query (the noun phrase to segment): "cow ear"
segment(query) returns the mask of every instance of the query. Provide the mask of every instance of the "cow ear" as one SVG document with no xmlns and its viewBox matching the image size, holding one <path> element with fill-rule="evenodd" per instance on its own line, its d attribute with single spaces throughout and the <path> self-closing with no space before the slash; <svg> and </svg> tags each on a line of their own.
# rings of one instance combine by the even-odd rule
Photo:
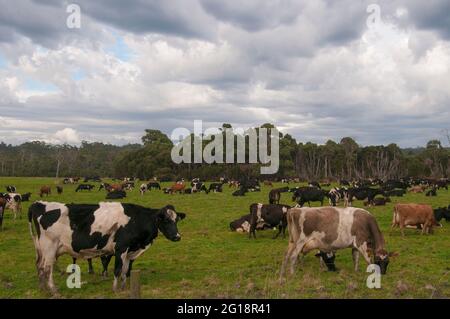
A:
<svg viewBox="0 0 450 319">
<path fill-rule="evenodd" d="M 399 253 L 397 252 L 389 252 L 388 255 L 390 257 L 395 257 L 399 255 Z"/>
<path fill-rule="evenodd" d="M 185 213 L 177 212 L 177 217 L 181 220 L 183 220 L 186 216 L 186 214 Z"/>
<path fill-rule="evenodd" d="M 163 220 L 167 219 L 166 208 L 164 207 L 165 208 L 161 208 L 158 213 L 157 215 L 158 219 Z"/>
</svg>

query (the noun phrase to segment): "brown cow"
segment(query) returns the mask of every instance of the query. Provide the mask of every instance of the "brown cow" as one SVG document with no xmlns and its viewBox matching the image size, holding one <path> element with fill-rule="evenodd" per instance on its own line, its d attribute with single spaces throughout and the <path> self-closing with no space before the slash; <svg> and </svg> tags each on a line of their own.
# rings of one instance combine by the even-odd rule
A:
<svg viewBox="0 0 450 319">
<path fill-rule="evenodd" d="M 358 269 L 359 253 L 364 257 L 365 261 L 369 264 L 375 263 L 379 266 L 382 274 L 386 273 L 390 255 L 385 249 L 385 245 L 384 238 L 381 232 L 374 216 L 364 209 L 353 207 L 340 208 L 336 207 L 329 207 L 299 208 L 295 207 L 288 210 L 287 215 L 287 219 L 289 234 L 289 245 L 282 266 L 280 273 L 280 280 L 283 280 L 285 270 L 290 260 L 290 273 L 293 274 L 299 254 L 304 255 L 311 251 L 318 249 L 323 252 L 329 253 L 334 252 L 340 249 L 352 248 L 352 253 L 355 271 Z M 369 255 L 369 251 L 373 251 L 373 263 Z"/>
<path fill-rule="evenodd" d="M 422 234 L 428 233 L 432 233 L 432 228 L 436 223 L 434 216 L 433 208 L 429 205 L 423 204 L 418 204 L 413 203 L 409 204 L 396 204 L 394 207 L 394 211 L 392 224 L 391 229 L 397 226 L 400 227 L 401 233 L 404 237 L 404 226 L 418 226 L 423 225 L 422 230 Z"/>
<path fill-rule="evenodd" d="M 266 186 L 274 187 L 273 186 L 273 185 L 271 181 L 265 181 L 262 183 Z"/>
<path fill-rule="evenodd" d="M 39 192 L 40 197 L 44 197 L 43 196 L 45 193 L 48 197 L 49 194 L 51 194 L 51 187 L 49 186 L 42 186 L 40 189 L 40 194 Z"/>
<path fill-rule="evenodd" d="M 178 182 L 174 184 L 170 187 L 170 193 L 173 194 L 174 192 L 178 192 L 182 193 L 182 192 L 185 188 L 185 183 L 183 182 Z"/>
</svg>

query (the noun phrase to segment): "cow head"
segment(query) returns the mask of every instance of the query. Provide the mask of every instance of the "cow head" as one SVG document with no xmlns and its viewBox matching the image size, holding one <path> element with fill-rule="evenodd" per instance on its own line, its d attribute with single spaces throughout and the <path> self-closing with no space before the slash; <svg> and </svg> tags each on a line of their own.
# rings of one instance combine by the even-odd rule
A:
<svg viewBox="0 0 450 319">
<path fill-rule="evenodd" d="M 316 257 L 321 258 L 327 267 L 328 271 L 337 271 L 337 270 L 334 263 L 335 259 L 335 254 L 332 252 L 327 252 L 321 251 L 315 255 Z"/>
<path fill-rule="evenodd" d="M 393 257 L 398 255 L 398 254 L 394 252 L 388 253 L 387 251 L 383 250 L 378 250 L 374 257 L 374 263 L 380 267 L 381 274 L 386 274 L 388 265 L 390 260 L 389 261 L 389 257 Z"/>
<path fill-rule="evenodd" d="M 182 239 L 178 231 L 177 226 L 177 221 L 184 219 L 186 215 L 180 212 L 177 213 L 172 205 L 167 205 L 160 210 L 158 214 L 159 224 L 158 229 L 163 233 L 165 237 L 172 241 L 178 241 Z"/>
</svg>

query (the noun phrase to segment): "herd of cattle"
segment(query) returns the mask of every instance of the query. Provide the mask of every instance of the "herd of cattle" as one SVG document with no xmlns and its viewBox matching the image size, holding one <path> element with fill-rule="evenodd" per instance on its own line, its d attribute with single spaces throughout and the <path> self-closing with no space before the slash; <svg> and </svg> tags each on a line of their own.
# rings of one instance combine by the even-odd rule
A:
<svg viewBox="0 0 450 319">
<path fill-rule="evenodd" d="M 337 249 L 351 248 L 355 271 L 361 254 L 366 262 L 379 265 L 382 274 L 386 273 L 389 257 L 396 254 L 387 252 L 383 235 L 374 216 L 364 209 L 352 207 L 355 199 L 364 201 L 365 206 L 385 205 L 391 197 L 402 196 L 408 192 L 423 193 L 427 196 L 435 196 L 443 189 L 448 190 L 449 179 L 431 180 L 405 179 L 393 180 L 340 181 L 339 186 L 324 190 L 331 184 L 326 181 L 320 182 L 311 181 L 307 187 L 289 187 L 289 180 L 284 179 L 287 186 L 274 189 L 272 181 L 264 181 L 262 185 L 273 188 L 268 193 L 268 204 L 256 203 L 250 204 L 249 213 L 230 223 L 230 230 L 240 232 L 248 232 L 250 238 L 256 238 L 256 230 L 279 228 L 274 238 L 282 234 L 283 239 L 288 228 L 289 244 L 279 275 L 282 280 L 289 263 L 290 274 L 294 272 L 298 257 L 316 250 L 321 263 L 331 271 L 336 270 L 335 261 Z M 170 240 L 178 242 L 181 238 L 177 228 L 178 221 L 185 218 L 187 214 L 179 212 L 171 204 L 157 210 L 137 205 L 114 202 L 101 202 L 97 204 L 66 204 L 39 200 L 30 205 L 28 212 L 29 229 L 36 249 L 36 264 L 40 286 L 49 288 L 52 293 L 57 293 L 52 274 L 54 265 L 59 256 L 69 253 L 75 261 L 79 258 L 88 260 L 90 273 L 92 269 L 91 258 L 100 257 L 105 275 L 111 258 L 115 257 L 113 286 L 115 290 L 124 287 L 133 263 L 153 242 L 159 231 Z M 184 178 L 165 188 L 156 180 L 140 184 L 139 191 L 142 196 L 149 190 L 159 190 L 166 194 L 184 194 L 222 192 L 224 186 L 237 189 L 232 192 L 232 196 L 244 196 L 248 192 L 261 192 L 260 182 L 256 179 L 237 181 L 223 179 L 208 185 L 197 178 L 191 181 L 189 188 Z M 433 209 L 430 205 L 408 203 L 394 205 L 392 228 L 399 227 L 403 236 L 405 227 L 421 229 L 423 233 L 432 233 L 433 226 L 439 226 L 442 219 L 450 222 L 450 206 Z M 86 191 L 91 192 L 97 188 L 91 181 L 100 183 L 97 191 L 106 190 L 106 199 L 123 199 L 135 186 L 135 179 L 126 179 L 110 184 L 96 176 L 85 178 L 81 183 L 79 178 L 65 178 L 61 184 L 78 184 L 74 192 Z M 0 193 L 0 230 L 6 208 L 10 209 L 16 218 L 21 216 L 21 203 L 30 200 L 31 193 L 19 194 L 15 186 L 7 185 L 5 193 Z M 279 204 L 284 193 L 290 194 L 295 206 Z M 52 194 L 51 186 L 43 185 L 38 193 L 41 198 Z M 57 185 L 57 194 L 63 194 L 63 186 Z M 311 207 L 312 202 L 320 202 L 320 207 Z M 330 206 L 323 206 L 327 199 Z M 337 207 L 342 201 L 343 207 Z"/>
</svg>

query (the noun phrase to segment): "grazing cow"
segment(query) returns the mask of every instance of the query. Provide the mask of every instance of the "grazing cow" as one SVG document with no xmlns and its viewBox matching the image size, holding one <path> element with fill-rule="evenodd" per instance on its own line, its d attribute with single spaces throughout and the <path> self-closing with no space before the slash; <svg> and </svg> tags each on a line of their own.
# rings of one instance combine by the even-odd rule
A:
<svg viewBox="0 0 450 319">
<path fill-rule="evenodd" d="M 326 192 L 320 189 L 318 189 L 314 187 L 302 187 L 297 189 L 296 189 L 293 195 L 292 200 L 293 201 L 297 201 L 298 203 L 301 207 L 306 203 L 310 206 L 310 202 L 318 201 L 321 202 L 321 206 L 323 206 L 324 197 L 326 196 Z"/>
<path fill-rule="evenodd" d="M 6 207 L 7 202 L 6 198 L 4 198 L 0 196 L 0 231 L 3 230 L 3 219 Z"/>
<path fill-rule="evenodd" d="M 122 190 L 114 190 L 112 191 L 107 193 L 106 198 L 107 199 L 121 199 L 126 197 L 126 192 Z"/>
<path fill-rule="evenodd" d="M 21 206 L 22 199 L 20 194 L 16 193 L 9 193 L 4 196 L 4 198 L 6 201 L 6 209 L 10 209 L 13 213 L 14 215 L 14 219 L 16 219 L 18 214 L 20 219 L 21 218 L 22 218 L 21 214 L 22 210 L 22 204 Z"/>
<path fill-rule="evenodd" d="M 149 182 L 147 185 L 147 189 L 150 190 L 154 188 L 155 189 L 161 190 L 161 187 L 159 183 L 157 182 Z"/>
<path fill-rule="evenodd" d="M 147 184 L 141 184 L 140 188 L 139 189 L 141 195 L 144 195 L 145 193 L 148 189 L 148 188 Z"/>
<path fill-rule="evenodd" d="M 299 254 L 305 255 L 312 250 L 318 249 L 323 252 L 328 253 L 347 248 L 352 248 L 352 253 L 355 272 L 358 268 L 359 256 L 360 253 L 368 264 L 376 263 L 379 266 L 382 274 L 386 273 L 390 255 L 385 249 L 385 245 L 384 238 L 374 216 L 364 209 L 351 207 L 341 208 L 333 207 L 295 208 L 288 209 L 287 218 L 289 234 L 289 243 L 280 272 L 280 280 L 283 279 L 288 262 L 290 262 L 290 273 L 293 275 Z M 369 257 L 369 250 L 371 250 L 374 257 L 374 262 Z"/>
<path fill-rule="evenodd" d="M 314 187 L 318 189 L 322 189 L 321 188 L 320 184 L 316 181 L 313 181 L 309 182 L 308 186 L 310 187 Z"/>
<path fill-rule="evenodd" d="M 21 196 L 22 202 L 29 201 L 32 194 L 31 192 L 28 192 L 24 194 L 21 194 Z"/>
<path fill-rule="evenodd" d="M 222 192 L 223 183 L 211 183 L 209 186 L 208 191 L 221 192 Z"/>
<path fill-rule="evenodd" d="M 337 205 L 339 202 L 344 196 L 344 190 L 336 187 L 337 188 L 333 188 L 328 192 L 327 197 L 329 198 L 329 202 L 331 206 L 337 206 Z"/>
<path fill-rule="evenodd" d="M 122 183 L 121 188 L 121 189 L 130 191 L 134 189 L 135 185 L 135 183 L 133 182 L 124 182 L 126 183 Z"/>
<path fill-rule="evenodd" d="M 367 199 L 370 205 L 373 205 L 373 201 L 376 195 L 383 195 L 385 194 L 383 189 L 377 189 L 365 187 L 358 187 L 356 188 L 352 188 L 344 190 L 344 206 L 352 206 L 352 201 L 353 203 L 354 198 L 361 200 Z"/>
<path fill-rule="evenodd" d="M 286 221 L 286 213 L 290 206 L 286 205 L 273 204 L 265 205 L 258 203 L 254 203 L 250 205 L 250 216 L 251 214 L 250 225 L 249 238 L 256 238 L 256 233 L 257 225 L 263 224 L 269 227 L 278 227 L 278 233 L 274 235 L 273 239 L 277 238 L 283 231 L 283 239 L 285 236 L 285 232 L 287 224 Z"/>
<path fill-rule="evenodd" d="M 396 204 L 394 207 L 393 221 L 392 222 L 391 229 L 397 226 L 400 227 L 401 233 L 404 237 L 404 226 L 418 226 L 423 225 L 422 234 L 428 233 L 432 233 L 432 229 L 436 222 L 434 216 L 433 208 L 429 205 L 412 203 L 410 204 Z"/>
<path fill-rule="evenodd" d="M 16 187 L 11 185 L 9 185 L 5 187 L 7 192 L 10 193 L 16 193 Z"/>
<path fill-rule="evenodd" d="M 49 186 L 42 186 L 40 189 L 39 196 L 42 198 L 44 194 L 48 197 L 51 193 L 51 187 Z"/>
<path fill-rule="evenodd" d="M 63 192 L 63 187 L 61 186 L 56 186 L 57 192 L 60 196 Z"/>
<path fill-rule="evenodd" d="M 76 192 L 83 190 L 86 190 L 91 191 L 95 186 L 91 184 L 79 184 L 75 191 Z"/>
<path fill-rule="evenodd" d="M 196 181 L 191 183 L 192 189 L 192 193 L 195 193 L 203 191 L 207 194 L 209 193 L 209 190 L 208 190 L 203 182 Z"/>
<path fill-rule="evenodd" d="M 288 192 L 290 188 L 286 187 L 282 187 L 284 188 L 280 188 L 272 189 L 269 193 L 269 203 L 272 204 L 279 204 L 279 202 L 281 198 L 281 193 L 284 192 Z"/>
<path fill-rule="evenodd" d="M 434 185 L 437 189 L 444 188 L 447 190 L 448 190 L 448 180 L 439 180 L 435 182 Z"/>
<path fill-rule="evenodd" d="M 36 264 L 41 287 L 47 286 L 53 294 L 57 292 L 52 276 L 54 263 L 58 257 L 64 254 L 68 254 L 75 258 L 93 258 L 99 256 L 115 255 L 114 281 L 113 290 L 118 290 L 118 279 L 122 280 L 121 288 L 125 288 L 126 280 L 126 275 L 129 269 L 130 261 L 135 260 L 151 245 L 158 234 L 158 230 L 162 232 L 167 239 L 178 242 L 181 238 L 177 228 L 177 222 L 185 217 L 185 213 L 177 213 L 173 206 L 168 205 L 160 209 L 153 209 L 131 204 L 126 204 L 111 202 L 102 202 L 98 204 L 66 204 L 40 201 L 32 204 L 29 209 L 28 216 L 30 232 L 36 249 Z"/>
<path fill-rule="evenodd" d="M 435 209 L 434 210 L 434 214 L 436 222 L 440 222 L 443 217 L 448 223 L 450 220 L 450 204 L 449 207 L 443 207 Z"/>
</svg>

